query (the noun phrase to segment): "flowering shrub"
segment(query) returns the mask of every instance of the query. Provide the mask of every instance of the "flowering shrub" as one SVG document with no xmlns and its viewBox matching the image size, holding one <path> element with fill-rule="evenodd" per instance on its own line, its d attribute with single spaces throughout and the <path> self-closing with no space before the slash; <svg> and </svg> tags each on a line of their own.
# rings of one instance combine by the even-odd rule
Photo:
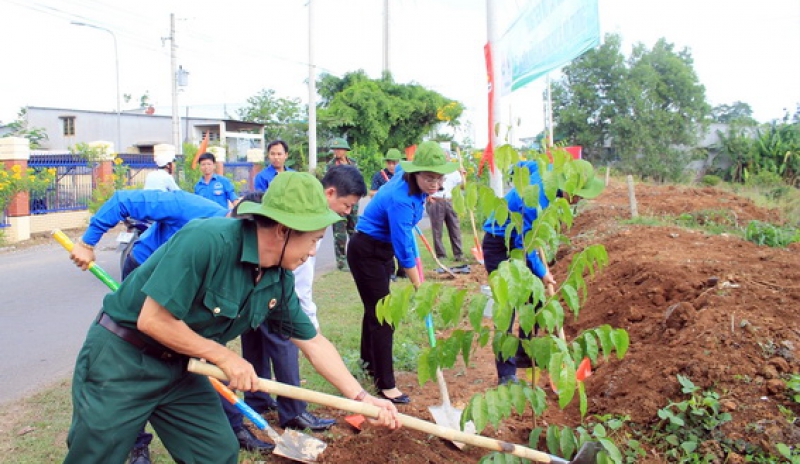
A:
<svg viewBox="0 0 800 464">
<path fill-rule="evenodd" d="M 93 190 L 91 199 L 88 206 L 89 211 L 94 213 L 118 190 L 128 189 L 128 175 L 130 167 L 124 163 L 123 159 L 119 157 L 115 157 L 112 164 L 113 173 L 111 178 L 101 179 Z"/>
<path fill-rule="evenodd" d="M 38 172 L 31 168 L 27 168 L 24 173 L 21 166 L 15 165 L 8 169 L 4 166 L 0 164 L 0 212 L 4 211 L 15 195 L 21 192 L 38 193 L 44 192 L 52 183 L 55 178 L 56 170 L 53 168 L 42 170 Z"/>
</svg>

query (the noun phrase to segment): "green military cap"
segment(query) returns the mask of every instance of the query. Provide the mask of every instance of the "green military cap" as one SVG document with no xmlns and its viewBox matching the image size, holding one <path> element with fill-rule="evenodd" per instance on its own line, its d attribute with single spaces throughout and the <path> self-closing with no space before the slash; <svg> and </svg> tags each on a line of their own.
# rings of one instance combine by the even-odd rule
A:
<svg viewBox="0 0 800 464">
<path fill-rule="evenodd" d="M 323 229 L 332 224 L 344 219 L 330 209 L 321 184 L 318 180 L 309 173 L 297 172 L 285 172 L 275 177 L 262 199 L 262 203 L 248 202 L 243 202 L 239 205 L 238 214 L 254 214 L 268 217 L 292 229 L 305 232 Z"/>
<path fill-rule="evenodd" d="M 385 158 L 384 156 L 384 161 L 401 161 L 405 158 L 397 148 L 392 148 L 387 151 Z"/>
<path fill-rule="evenodd" d="M 421 143 L 415 153 L 413 161 L 401 161 L 400 164 L 404 172 L 410 173 L 423 171 L 434 172 L 440 174 L 448 174 L 458 170 L 458 164 L 454 162 L 449 162 L 446 155 L 440 145 L 433 141 L 426 141 Z"/>
<path fill-rule="evenodd" d="M 331 149 L 344 149 L 349 151 L 351 149 L 346 139 L 342 138 L 334 138 L 330 146 Z"/>
</svg>

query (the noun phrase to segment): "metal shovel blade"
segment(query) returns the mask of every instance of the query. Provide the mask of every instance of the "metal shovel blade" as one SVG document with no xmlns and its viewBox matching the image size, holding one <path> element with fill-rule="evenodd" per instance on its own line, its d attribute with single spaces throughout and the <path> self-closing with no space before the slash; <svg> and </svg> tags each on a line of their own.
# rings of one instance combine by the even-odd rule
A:
<svg viewBox="0 0 800 464">
<path fill-rule="evenodd" d="M 462 414 L 462 410 L 454 407 L 450 404 L 445 403 L 445 404 L 434 406 L 428 408 L 436 423 L 439 425 L 457 430 L 460 430 L 460 423 Z M 470 421 L 465 424 L 464 433 L 475 434 L 476 430 L 473 422 Z M 451 442 L 459 449 L 463 449 L 465 445 L 464 443 L 456 441 Z"/>
<path fill-rule="evenodd" d="M 291 429 L 286 429 L 284 433 L 277 439 L 273 437 L 276 446 L 272 453 L 295 461 L 307 463 L 312 463 L 316 462 L 318 457 L 323 453 L 328 445 L 323 441 Z"/>
</svg>

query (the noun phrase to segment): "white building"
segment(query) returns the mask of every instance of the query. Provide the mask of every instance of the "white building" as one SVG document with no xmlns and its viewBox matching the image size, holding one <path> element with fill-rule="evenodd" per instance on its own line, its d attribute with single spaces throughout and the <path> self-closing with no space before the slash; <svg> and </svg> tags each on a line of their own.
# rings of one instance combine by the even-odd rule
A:
<svg viewBox="0 0 800 464">
<path fill-rule="evenodd" d="M 86 143 L 102 140 L 117 143 L 117 112 L 92 111 L 62 108 L 26 107 L 26 117 L 29 128 L 44 128 L 49 138 L 41 143 L 40 150 L 65 151 L 79 143 Z M 180 121 L 180 137 L 183 142 L 199 144 L 205 133 L 209 131 L 210 146 L 222 146 L 226 148 L 226 161 L 245 161 L 248 149 L 264 149 L 264 130 L 262 124 L 226 119 L 218 119 L 183 117 Z M 153 153 L 153 147 L 158 144 L 172 144 L 172 117 L 138 112 L 122 112 L 119 116 L 119 137 L 121 148 L 115 147 L 119 153 Z"/>
</svg>

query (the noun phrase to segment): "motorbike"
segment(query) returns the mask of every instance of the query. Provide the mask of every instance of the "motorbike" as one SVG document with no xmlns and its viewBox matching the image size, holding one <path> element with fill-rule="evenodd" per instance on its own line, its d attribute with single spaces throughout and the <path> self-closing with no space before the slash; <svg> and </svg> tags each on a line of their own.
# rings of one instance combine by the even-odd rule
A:
<svg viewBox="0 0 800 464">
<path fill-rule="evenodd" d="M 126 218 L 123 222 L 125 227 L 125 231 L 118 234 L 116 240 L 118 244 L 117 248 L 120 253 L 120 270 L 122 270 L 125 262 L 139 236 L 152 224 L 148 221 L 142 221 L 132 218 Z"/>
</svg>

